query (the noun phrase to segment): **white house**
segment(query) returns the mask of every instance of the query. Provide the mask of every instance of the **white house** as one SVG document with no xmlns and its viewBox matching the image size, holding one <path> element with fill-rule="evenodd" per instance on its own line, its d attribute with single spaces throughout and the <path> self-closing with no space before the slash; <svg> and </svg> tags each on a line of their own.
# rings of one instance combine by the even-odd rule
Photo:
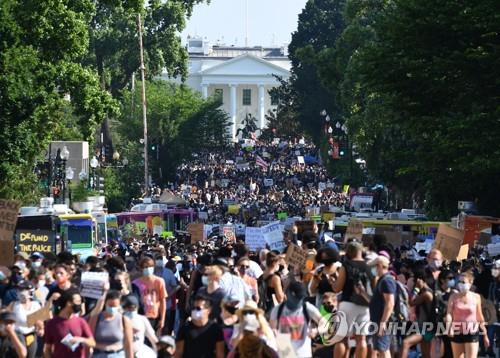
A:
<svg viewBox="0 0 500 358">
<path fill-rule="evenodd" d="M 248 113 L 256 118 L 258 127 L 263 130 L 266 126 L 265 114 L 276 106 L 276 102 L 270 97 L 268 90 L 279 85 L 273 74 L 284 78 L 289 78 L 291 64 L 287 55 L 287 47 L 241 47 L 217 45 L 211 46 L 207 41 L 200 38 L 189 38 L 187 47 L 189 55 L 189 73 L 186 84 L 192 88 L 201 92 L 204 97 L 215 96 L 221 96 L 224 110 L 228 113 L 231 119 L 231 135 L 235 140 L 237 130 L 241 125 L 242 121 Z"/>
</svg>

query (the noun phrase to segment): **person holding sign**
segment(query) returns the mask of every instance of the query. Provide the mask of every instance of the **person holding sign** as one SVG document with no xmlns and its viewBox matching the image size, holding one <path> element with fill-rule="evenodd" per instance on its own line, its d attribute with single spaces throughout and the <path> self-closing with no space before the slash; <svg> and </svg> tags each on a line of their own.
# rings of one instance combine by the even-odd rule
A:
<svg viewBox="0 0 500 358">
<path fill-rule="evenodd" d="M 28 326 L 27 320 L 27 316 L 41 309 L 41 305 L 37 301 L 33 301 L 33 287 L 29 281 L 21 281 L 17 288 L 17 294 L 18 300 L 10 304 L 7 309 L 13 313 L 16 320 L 17 330 L 24 336 L 27 349 L 28 349 L 28 358 L 34 358 L 37 351 L 37 341 L 35 333 L 43 336 L 43 322 L 37 322 L 36 326 Z"/>
<path fill-rule="evenodd" d="M 337 250 L 329 248 L 321 248 L 316 255 L 316 262 L 322 264 L 316 268 L 308 288 L 311 295 L 316 295 L 316 307 L 320 307 L 323 294 L 333 291 L 333 287 L 337 274 L 340 258 Z"/>
</svg>

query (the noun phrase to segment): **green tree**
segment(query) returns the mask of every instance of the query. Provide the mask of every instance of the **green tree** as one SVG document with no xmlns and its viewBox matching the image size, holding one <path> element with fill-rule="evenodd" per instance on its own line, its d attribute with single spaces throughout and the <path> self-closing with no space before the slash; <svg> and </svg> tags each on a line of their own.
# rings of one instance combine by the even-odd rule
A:
<svg viewBox="0 0 500 358">
<path fill-rule="evenodd" d="M 73 2 L 58 0 L 43 1 L 27 0 L 5 0 L 0 7 L 0 111 L 1 124 L 0 139 L 0 151 L 4 154 L 0 165 L 0 197 L 10 197 L 22 199 L 26 202 L 35 202 L 36 188 L 36 177 L 33 173 L 36 160 L 42 155 L 52 135 L 65 125 L 65 109 L 68 105 L 64 98 L 67 93 L 71 96 L 71 110 L 76 117 L 76 123 L 83 138 L 90 138 L 94 129 L 106 116 L 117 112 L 117 107 L 108 93 L 100 89 L 98 78 L 94 71 L 80 64 L 87 52 L 89 43 L 88 28 L 95 9 L 93 2 L 89 0 Z"/>
<path fill-rule="evenodd" d="M 154 0 L 150 1 L 138 0 L 125 1 L 115 0 L 100 0 L 95 2 L 97 9 L 91 21 L 90 31 L 91 51 L 86 61 L 96 67 L 101 79 L 102 86 L 109 90 L 115 95 L 119 95 L 120 91 L 127 86 L 131 79 L 133 74 L 139 72 L 139 47 L 137 35 L 137 15 L 141 13 L 144 24 L 143 38 L 146 73 L 149 79 L 160 75 L 165 68 L 169 76 L 178 76 L 185 80 L 187 73 L 187 53 L 181 42 L 179 34 L 186 26 L 186 17 L 191 15 L 194 5 L 204 2 L 210 2 L 203 0 L 172 0 L 166 1 Z"/>
</svg>

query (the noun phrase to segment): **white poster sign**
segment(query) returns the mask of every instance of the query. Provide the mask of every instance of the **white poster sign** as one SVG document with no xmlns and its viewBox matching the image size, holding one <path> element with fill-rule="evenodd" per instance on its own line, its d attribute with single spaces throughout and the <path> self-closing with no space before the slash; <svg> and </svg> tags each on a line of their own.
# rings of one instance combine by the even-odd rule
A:
<svg viewBox="0 0 500 358">
<path fill-rule="evenodd" d="M 269 246 L 270 250 L 275 250 L 281 252 L 285 249 L 286 245 L 283 238 L 282 230 L 282 226 L 279 221 L 267 225 L 262 227 L 262 232 L 264 237 L 266 241 Z"/>
<path fill-rule="evenodd" d="M 264 186 L 269 187 L 273 185 L 273 179 L 271 178 L 269 179 L 264 179 Z"/>
<path fill-rule="evenodd" d="M 104 284 L 109 281 L 109 274 L 106 272 L 83 272 L 81 278 L 81 288 L 80 290 L 81 296 L 95 299 L 99 299 L 103 296 Z"/>
<path fill-rule="evenodd" d="M 245 232 L 245 243 L 247 247 L 248 247 L 250 251 L 257 251 L 262 248 L 265 248 L 266 244 L 262 231 L 260 227 L 246 227 Z"/>
</svg>

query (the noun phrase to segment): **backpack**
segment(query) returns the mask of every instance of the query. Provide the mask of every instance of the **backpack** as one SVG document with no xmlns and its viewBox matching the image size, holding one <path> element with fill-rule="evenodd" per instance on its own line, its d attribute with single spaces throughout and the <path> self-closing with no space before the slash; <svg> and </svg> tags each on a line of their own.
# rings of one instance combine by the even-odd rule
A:
<svg viewBox="0 0 500 358">
<path fill-rule="evenodd" d="M 302 309 L 306 324 L 307 325 L 309 325 L 310 319 L 309 313 L 308 313 L 306 304 L 308 303 L 305 300 L 302 305 Z M 279 305 L 277 315 L 277 326 L 279 329 L 279 321 L 282 314 L 285 306 L 285 302 L 284 302 Z"/>
<path fill-rule="evenodd" d="M 396 285 L 396 289 L 395 302 L 393 312 L 391 316 L 391 321 L 396 322 L 409 322 L 409 295 L 405 286 L 399 281 L 395 280 Z M 391 277 L 393 280 L 395 279 Z"/>
<path fill-rule="evenodd" d="M 259 298 L 258 307 L 262 309 L 263 311 L 267 313 L 268 312 L 274 307 L 274 303 L 272 297 L 268 297 L 268 280 L 274 275 L 270 275 L 266 278 L 265 279 L 263 274 L 258 278 L 257 283 L 257 287 Z"/>
</svg>

